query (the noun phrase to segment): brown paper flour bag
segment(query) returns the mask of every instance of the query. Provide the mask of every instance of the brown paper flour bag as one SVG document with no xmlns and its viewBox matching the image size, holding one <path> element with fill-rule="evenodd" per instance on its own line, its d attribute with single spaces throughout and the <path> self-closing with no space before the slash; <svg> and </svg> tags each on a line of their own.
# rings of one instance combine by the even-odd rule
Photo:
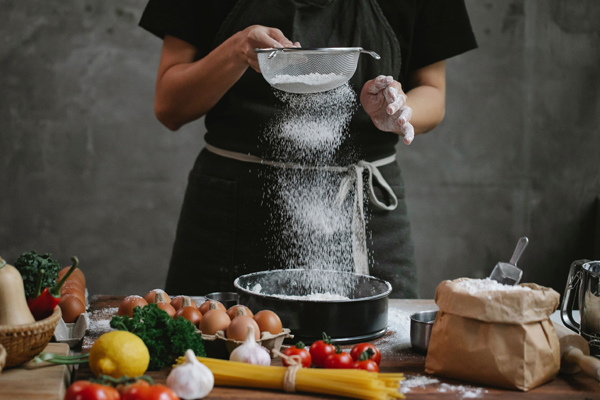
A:
<svg viewBox="0 0 600 400">
<path fill-rule="evenodd" d="M 554 379 L 560 368 L 560 348 L 557 336 L 549 317 L 557 308 L 560 296 L 556 291 L 534 284 L 523 284 L 518 287 L 507 288 L 489 280 L 462 279 L 442 282 L 436 289 L 435 301 L 439 308 L 430 339 L 425 369 L 427 373 L 470 382 L 526 391 Z M 493 290 L 481 290 L 489 286 Z"/>
</svg>

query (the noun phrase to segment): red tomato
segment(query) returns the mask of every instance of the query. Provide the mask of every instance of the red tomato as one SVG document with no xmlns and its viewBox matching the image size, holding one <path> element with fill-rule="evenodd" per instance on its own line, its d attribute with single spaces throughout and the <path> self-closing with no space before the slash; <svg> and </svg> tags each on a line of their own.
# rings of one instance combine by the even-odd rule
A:
<svg viewBox="0 0 600 400">
<path fill-rule="evenodd" d="M 77 381 L 70 386 L 65 395 L 64 400 L 119 400 L 120 396 L 117 390 L 112 387 L 86 381 Z"/>
<path fill-rule="evenodd" d="M 179 398 L 169 387 L 162 385 L 148 385 L 136 383 L 132 385 L 125 387 L 121 393 L 121 400 L 179 400 Z"/>
<path fill-rule="evenodd" d="M 334 369 L 347 369 L 352 368 L 353 364 L 353 360 L 349 353 L 343 352 L 341 348 L 338 345 L 335 349 L 335 353 L 328 356 L 325 361 L 324 366 L 325 368 Z"/>
<path fill-rule="evenodd" d="M 379 372 L 379 367 L 376 362 L 375 362 L 371 359 L 367 359 L 362 361 L 357 361 L 353 363 L 352 368 L 357 369 L 361 369 L 372 372 Z"/>
<path fill-rule="evenodd" d="M 331 338 L 324 333 L 323 334 L 323 340 L 315 341 L 310 347 L 310 354 L 312 358 L 312 362 L 315 366 L 319 367 L 323 367 L 325 363 L 326 358 L 330 355 L 335 353 L 335 347 L 331 343 Z"/>
<path fill-rule="evenodd" d="M 354 361 L 358 361 L 361 354 L 369 349 L 373 350 L 373 354 L 368 358 L 373 361 L 378 365 L 380 365 L 381 359 L 381 355 L 378 349 L 373 345 L 369 343 L 359 343 L 353 347 L 350 353 Z"/>
<path fill-rule="evenodd" d="M 288 348 L 283 353 L 288 356 L 299 356 L 301 360 L 301 363 L 304 368 L 309 368 L 311 365 L 312 357 L 308 350 L 307 351 L 303 342 L 298 342 L 296 345 Z M 284 366 L 290 366 L 285 359 L 282 360 Z"/>
</svg>

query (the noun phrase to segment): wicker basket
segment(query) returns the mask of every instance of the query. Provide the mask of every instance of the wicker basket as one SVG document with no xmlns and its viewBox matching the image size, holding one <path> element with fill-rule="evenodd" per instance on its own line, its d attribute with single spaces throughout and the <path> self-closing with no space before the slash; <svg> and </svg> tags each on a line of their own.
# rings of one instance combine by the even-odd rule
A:
<svg viewBox="0 0 600 400">
<path fill-rule="evenodd" d="M 5 348 L 7 353 L 6 364 L 6 368 L 18 365 L 31 360 L 37 355 L 44 350 L 52 337 L 55 329 L 61 317 L 61 309 L 57 306 L 51 316 L 31 324 L 14 326 L 8 325 L 0 325 L 0 342 Z"/>
<path fill-rule="evenodd" d="M 5 366 L 6 360 L 6 355 L 7 357 L 6 351 L 2 344 L 0 344 L 0 373 Z"/>
</svg>

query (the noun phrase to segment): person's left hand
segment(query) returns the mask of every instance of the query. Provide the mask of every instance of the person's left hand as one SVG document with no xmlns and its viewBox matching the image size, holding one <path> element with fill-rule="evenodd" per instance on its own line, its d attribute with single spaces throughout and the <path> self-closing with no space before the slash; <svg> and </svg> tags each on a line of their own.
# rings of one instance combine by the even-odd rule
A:
<svg viewBox="0 0 600 400">
<path fill-rule="evenodd" d="M 407 96 L 403 91 L 400 83 L 396 81 L 390 76 L 381 75 L 376 78 L 365 83 L 362 89 L 360 97 L 360 101 L 364 109 L 371 118 L 375 126 L 382 131 L 398 133 L 404 137 L 404 143 L 408 145 L 414 140 L 414 128 L 409 122 L 412 116 L 412 109 L 406 105 Z"/>
</svg>

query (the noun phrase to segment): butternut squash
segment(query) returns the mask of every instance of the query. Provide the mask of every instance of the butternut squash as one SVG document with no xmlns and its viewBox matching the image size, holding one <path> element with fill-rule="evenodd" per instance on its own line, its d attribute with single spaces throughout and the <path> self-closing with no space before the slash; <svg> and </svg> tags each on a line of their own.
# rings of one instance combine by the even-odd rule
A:
<svg viewBox="0 0 600 400">
<path fill-rule="evenodd" d="M 20 272 L 14 267 L 8 264 L 0 256 L 0 325 L 21 325 L 30 324 L 36 322 L 28 307 L 27 302 L 25 297 L 23 281 Z"/>
</svg>

